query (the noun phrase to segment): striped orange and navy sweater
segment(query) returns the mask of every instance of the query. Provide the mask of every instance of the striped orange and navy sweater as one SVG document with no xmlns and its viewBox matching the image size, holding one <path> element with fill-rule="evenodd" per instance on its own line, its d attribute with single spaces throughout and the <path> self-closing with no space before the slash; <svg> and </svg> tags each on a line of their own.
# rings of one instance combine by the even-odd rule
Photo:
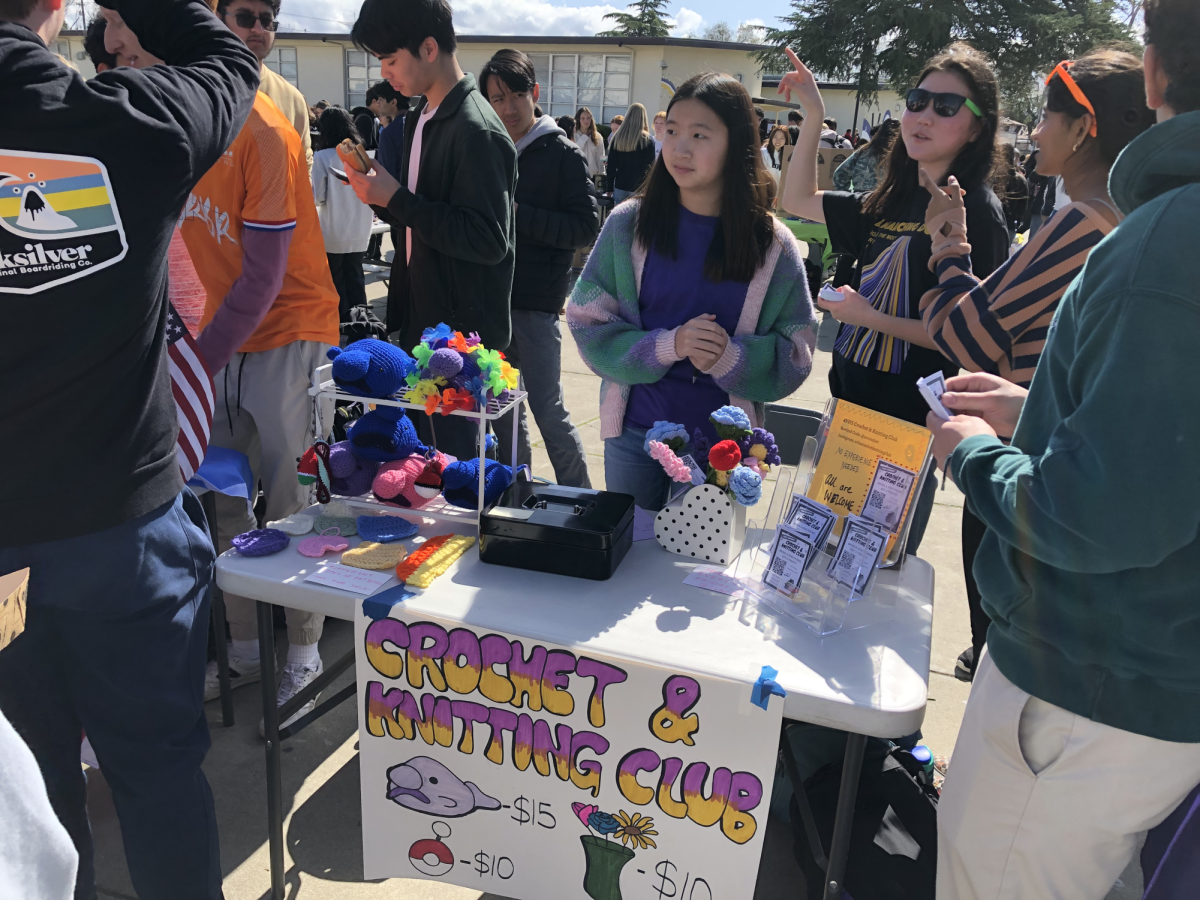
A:
<svg viewBox="0 0 1200 900">
<path fill-rule="evenodd" d="M 938 263 L 939 285 L 924 294 L 920 302 L 923 324 L 943 354 L 966 370 L 991 373 L 1028 388 L 1038 363 L 1055 310 L 1071 281 L 1079 274 L 1090 252 L 1114 227 L 1085 203 L 1072 203 L 1060 209 L 1023 248 L 982 281 L 971 272 L 969 256 L 948 256 Z"/>
</svg>

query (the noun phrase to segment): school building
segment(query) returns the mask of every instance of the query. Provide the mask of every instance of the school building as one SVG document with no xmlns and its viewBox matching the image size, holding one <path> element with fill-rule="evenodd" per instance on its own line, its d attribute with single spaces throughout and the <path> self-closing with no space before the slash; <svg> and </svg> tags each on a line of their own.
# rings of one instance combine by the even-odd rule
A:
<svg viewBox="0 0 1200 900">
<path fill-rule="evenodd" d="M 458 58 L 464 71 L 476 74 L 498 49 L 511 48 L 525 52 L 533 61 L 541 88 L 541 107 L 552 116 L 573 115 L 580 106 L 586 106 L 605 124 L 635 101 L 644 104 L 651 115 L 667 106 L 674 88 L 698 72 L 721 71 L 740 79 L 769 117 L 785 119 L 787 109 L 801 107 L 779 101 L 774 89 L 779 79 L 768 76 L 764 94 L 762 65 L 753 57 L 759 45 L 681 38 L 619 38 L 576 36 L 515 36 L 459 35 Z M 366 88 L 382 79 L 379 61 L 355 47 L 347 34 L 279 32 L 266 64 L 302 91 L 310 106 L 320 100 L 350 108 L 363 104 Z M 842 130 L 850 126 L 854 108 L 854 86 L 831 83 L 822 85 L 827 115 L 836 117 Z M 65 31 L 54 48 L 89 78 L 95 72 L 83 49 L 81 32 Z M 891 91 L 883 91 L 871 107 L 860 109 L 859 120 L 878 121 L 887 109 L 898 115 L 900 99 Z"/>
</svg>

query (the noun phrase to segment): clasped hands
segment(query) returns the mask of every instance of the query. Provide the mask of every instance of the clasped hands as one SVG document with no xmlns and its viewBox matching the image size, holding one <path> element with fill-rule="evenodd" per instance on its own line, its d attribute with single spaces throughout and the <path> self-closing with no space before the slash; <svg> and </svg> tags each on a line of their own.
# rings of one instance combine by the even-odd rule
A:
<svg viewBox="0 0 1200 900">
<path fill-rule="evenodd" d="M 704 314 L 685 323 L 676 330 L 675 337 L 675 351 L 677 356 L 689 359 L 700 372 L 707 372 L 712 368 L 724 353 L 729 340 L 729 335 L 722 326 L 717 323 L 715 315 Z"/>
</svg>

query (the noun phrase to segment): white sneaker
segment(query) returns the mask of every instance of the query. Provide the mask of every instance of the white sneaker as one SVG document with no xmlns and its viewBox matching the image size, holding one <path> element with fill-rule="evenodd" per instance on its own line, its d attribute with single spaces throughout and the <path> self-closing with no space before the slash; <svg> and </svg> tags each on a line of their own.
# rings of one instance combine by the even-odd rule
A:
<svg viewBox="0 0 1200 900">
<path fill-rule="evenodd" d="M 257 659 L 248 661 L 234 654 L 231 643 L 227 652 L 231 690 L 247 684 L 255 683 L 261 681 L 261 662 Z M 216 660 L 208 662 L 205 675 L 204 703 L 219 698 L 221 692 Z"/>
<path fill-rule="evenodd" d="M 302 690 L 323 672 L 323 662 L 319 660 L 316 668 L 299 664 L 289 664 L 284 667 L 282 678 L 277 697 L 277 706 L 281 706 Z M 318 698 L 319 694 L 311 699 L 285 721 L 280 722 L 278 727 L 282 729 L 289 726 L 314 709 Z M 265 737 L 265 722 L 260 718 L 259 729 L 260 737 Z"/>
</svg>

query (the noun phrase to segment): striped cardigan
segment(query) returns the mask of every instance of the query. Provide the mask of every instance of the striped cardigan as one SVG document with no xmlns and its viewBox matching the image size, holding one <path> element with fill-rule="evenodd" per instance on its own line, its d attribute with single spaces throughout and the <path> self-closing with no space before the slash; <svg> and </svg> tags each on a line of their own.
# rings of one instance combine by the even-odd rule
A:
<svg viewBox="0 0 1200 900">
<path fill-rule="evenodd" d="M 982 281 L 971 272 L 968 252 L 949 255 L 936 263 L 940 284 L 923 295 L 920 304 L 924 326 L 943 354 L 966 370 L 991 373 L 1028 388 L 1038 363 L 1054 313 L 1066 289 L 1082 269 L 1090 252 L 1114 227 L 1085 203 L 1072 203 L 1058 210 L 1023 248 Z"/>
<path fill-rule="evenodd" d="M 643 330 L 638 297 L 648 252 L 635 238 L 638 201 L 628 201 L 619 205 L 609 216 L 570 299 L 566 319 L 584 362 L 601 377 L 600 410 L 602 439 L 621 435 L 631 384 L 657 382 L 681 358 L 675 354 L 675 329 Z M 815 341 L 814 313 L 801 254 L 793 234 L 781 223 L 774 219 L 774 236 L 764 262 L 751 280 L 738 323 L 724 353 L 708 373 L 757 426 L 762 424 L 764 403 L 784 398 L 800 386 L 810 372 Z"/>
</svg>

